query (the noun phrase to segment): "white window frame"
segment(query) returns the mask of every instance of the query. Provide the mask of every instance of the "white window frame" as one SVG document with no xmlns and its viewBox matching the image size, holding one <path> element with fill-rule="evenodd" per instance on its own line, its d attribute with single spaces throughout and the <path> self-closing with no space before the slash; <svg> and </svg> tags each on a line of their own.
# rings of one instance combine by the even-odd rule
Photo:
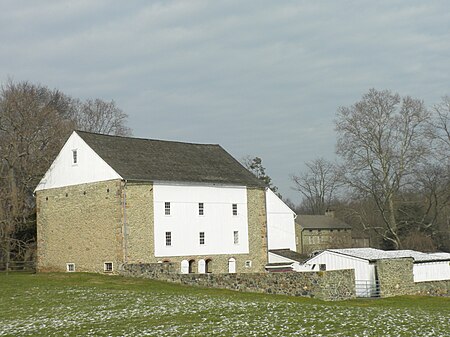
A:
<svg viewBox="0 0 450 337">
<path fill-rule="evenodd" d="M 172 234 L 171 236 L 172 232 L 171 231 L 167 231 L 166 233 L 165 231 L 165 246 L 168 247 L 172 246 Z"/>
<path fill-rule="evenodd" d="M 114 267 L 113 262 L 111 262 L 107 261 L 109 262 L 104 262 L 104 272 L 106 273 L 110 273 L 114 271 Z M 111 269 L 108 269 L 110 268 L 106 266 L 110 265 L 111 267 Z"/>
<path fill-rule="evenodd" d="M 199 202 L 198 205 L 198 212 L 199 216 L 204 216 L 204 204 L 203 202 Z"/>
<path fill-rule="evenodd" d="M 170 216 L 171 214 L 171 203 L 169 202 L 165 202 L 164 205 L 164 212 L 165 216 Z"/>
<path fill-rule="evenodd" d="M 205 232 L 199 232 L 199 244 L 201 245 L 205 245 Z"/>
<path fill-rule="evenodd" d="M 251 268 L 252 266 L 252 261 L 250 260 L 246 260 L 245 263 L 245 267 L 247 268 Z"/>
<path fill-rule="evenodd" d="M 239 243 L 239 231 L 233 231 L 233 241 L 235 245 L 238 245 Z"/>
<path fill-rule="evenodd" d="M 75 264 L 76 263 L 66 263 L 66 271 L 69 272 L 74 272 L 76 271 Z"/>
<path fill-rule="evenodd" d="M 233 216 L 237 216 L 238 214 L 238 207 L 237 203 L 233 203 L 232 206 L 232 212 Z"/>
</svg>

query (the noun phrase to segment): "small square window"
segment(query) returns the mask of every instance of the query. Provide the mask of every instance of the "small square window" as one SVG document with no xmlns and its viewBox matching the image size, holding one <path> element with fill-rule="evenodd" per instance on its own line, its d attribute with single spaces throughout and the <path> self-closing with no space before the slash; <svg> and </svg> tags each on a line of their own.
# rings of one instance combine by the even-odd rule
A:
<svg viewBox="0 0 450 337">
<path fill-rule="evenodd" d="M 238 215 L 237 204 L 232 204 L 232 212 L 233 216 L 234 216 Z"/>
<path fill-rule="evenodd" d="M 165 238 L 166 246 L 171 246 L 171 232 L 165 232 Z"/>
<path fill-rule="evenodd" d="M 204 215 L 204 203 L 199 203 L 198 206 L 199 215 L 202 216 Z"/>
<path fill-rule="evenodd" d="M 245 266 L 246 268 L 250 268 L 252 265 L 252 261 L 250 260 L 246 260 L 245 262 Z"/>
<path fill-rule="evenodd" d="M 239 233 L 238 231 L 234 231 L 233 234 L 234 245 L 235 244 L 239 244 Z"/>
<path fill-rule="evenodd" d="M 73 150 L 72 151 L 72 164 L 77 164 L 77 158 L 78 160 L 77 155 L 77 150 L 75 149 Z"/>
<path fill-rule="evenodd" d="M 205 232 L 199 232 L 199 239 L 200 245 L 204 245 L 205 243 Z"/>
<path fill-rule="evenodd" d="M 111 262 L 105 262 L 104 265 L 104 272 L 112 272 L 113 270 L 113 263 Z"/>
<path fill-rule="evenodd" d="M 322 271 L 326 271 L 326 264 L 319 264 L 319 270 Z"/>
<path fill-rule="evenodd" d="M 67 263 L 66 266 L 66 271 L 69 272 L 75 272 L 75 264 L 73 263 Z"/>
<path fill-rule="evenodd" d="M 165 202 L 165 215 L 170 215 L 170 202 Z"/>
</svg>

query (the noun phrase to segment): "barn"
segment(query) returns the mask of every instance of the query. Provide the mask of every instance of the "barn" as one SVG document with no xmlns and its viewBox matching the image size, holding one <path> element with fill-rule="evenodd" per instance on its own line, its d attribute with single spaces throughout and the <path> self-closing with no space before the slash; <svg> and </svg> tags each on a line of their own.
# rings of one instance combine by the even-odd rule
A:
<svg viewBox="0 0 450 337">
<path fill-rule="evenodd" d="M 413 283 L 433 281 L 450 280 L 450 253 L 425 253 L 409 250 L 385 251 L 372 248 L 350 248 L 348 249 L 328 249 L 305 261 L 304 266 L 310 270 L 331 270 L 354 269 L 355 273 L 356 296 L 361 297 L 375 297 L 379 295 L 380 281 L 379 262 L 385 260 L 395 260 L 397 263 L 403 260 L 412 260 L 412 275 L 409 275 Z"/>
</svg>

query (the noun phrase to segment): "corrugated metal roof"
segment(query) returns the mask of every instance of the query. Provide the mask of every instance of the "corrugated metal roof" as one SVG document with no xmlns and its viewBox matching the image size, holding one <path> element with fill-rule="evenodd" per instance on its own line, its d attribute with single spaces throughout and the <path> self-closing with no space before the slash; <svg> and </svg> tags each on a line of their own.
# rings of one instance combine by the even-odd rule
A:
<svg viewBox="0 0 450 337">
<path fill-rule="evenodd" d="M 134 180 L 165 181 L 188 182 L 217 183 L 256 187 L 265 187 L 264 183 L 246 169 L 219 145 L 211 144 L 198 144 L 116 136 L 98 134 L 79 131 L 75 132 L 106 162 L 120 175 L 125 179 Z"/>
<path fill-rule="evenodd" d="M 351 229 L 350 225 L 339 219 L 335 218 L 331 216 L 321 215 L 298 215 L 295 222 L 305 229 Z"/>
<path fill-rule="evenodd" d="M 371 261 L 374 261 L 382 259 L 405 258 L 413 258 L 415 262 L 422 262 L 445 261 L 450 260 L 450 253 L 424 253 L 416 251 L 410 250 L 399 250 L 387 251 L 371 248 L 349 248 L 347 249 L 328 249 L 328 251 L 363 259 Z"/>
</svg>

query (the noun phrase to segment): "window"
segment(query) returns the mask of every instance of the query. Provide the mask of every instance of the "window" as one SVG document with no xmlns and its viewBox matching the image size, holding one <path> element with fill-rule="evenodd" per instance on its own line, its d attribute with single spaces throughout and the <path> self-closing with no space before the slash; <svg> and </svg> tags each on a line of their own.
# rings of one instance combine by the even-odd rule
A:
<svg viewBox="0 0 450 337">
<path fill-rule="evenodd" d="M 239 233 L 238 231 L 234 231 L 233 234 L 233 238 L 234 244 L 239 244 Z"/>
<path fill-rule="evenodd" d="M 165 236 L 166 246 L 171 246 L 171 232 L 165 232 Z"/>
<path fill-rule="evenodd" d="M 235 217 L 238 213 L 237 208 L 237 204 L 232 204 L 232 212 Z"/>
<path fill-rule="evenodd" d="M 170 202 L 165 202 L 165 215 L 170 215 Z"/>
<path fill-rule="evenodd" d="M 252 261 L 250 260 L 246 260 L 245 262 L 245 266 L 246 268 L 250 268 L 252 265 Z"/>
<path fill-rule="evenodd" d="M 72 156 L 73 162 L 71 163 L 76 164 L 77 164 L 77 150 L 75 149 L 73 150 L 72 151 Z"/>
<path fill-rule="evenodd" d="M 112 272 L 113 270 L 113 263 L 111 262 L 105 262 L 104 265 L 104 272 Z"/>
<path fill-rule="evenodd" d="M 73 263 L 68 263 L 67 262 L 66 267 L 67 272 L 75 272 L 75 264 Z"/>
<path fill-rule="evenodd" d="M 204 245 L 205 243 L 205 232 L 199 232 L 199 241 L 200 245 Z"/>
<path fill-rule="evenodd" d="M 199 215 L 202 216 L 204 215 L 204 203 L 199 203 L 198 206 Z"/>
<path fill-rule="evenodd" d="M 322 271 L 326 271 L 326 264 L 319 264 L 319 270 Z"/>
</svg>

